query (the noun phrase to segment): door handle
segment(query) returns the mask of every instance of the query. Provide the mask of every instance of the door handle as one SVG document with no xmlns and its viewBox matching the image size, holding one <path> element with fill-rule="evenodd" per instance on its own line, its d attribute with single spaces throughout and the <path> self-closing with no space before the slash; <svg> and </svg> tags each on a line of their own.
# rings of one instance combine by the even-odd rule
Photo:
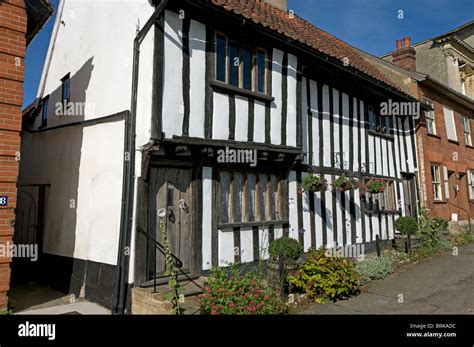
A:
<svg viewBox="0 0 474 347">
<path fill-rule="evenodd" d="M 175 216 L 174 212 L 172 208 L 171 207 L 168 211 L 168 221 L 172 223 L 176 222 L 175 221 Z"/>
<path fill-rule="evenodd" d="M 185 200 L 184 199 L 180 199 L 178 202 L 180 208 L 184 210 L 187 214 L 189 212 L 189 208 Z"/>
</svg>

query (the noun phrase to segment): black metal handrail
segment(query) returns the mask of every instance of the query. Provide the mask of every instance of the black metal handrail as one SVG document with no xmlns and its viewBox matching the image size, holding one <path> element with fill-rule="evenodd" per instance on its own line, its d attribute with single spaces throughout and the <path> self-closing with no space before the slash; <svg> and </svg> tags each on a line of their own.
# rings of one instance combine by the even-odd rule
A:
<svg viewBox="0 0 474 347">
<path fill-rule="evenodd" d="M 165 255 L 165 253 L 164 246 L 154 238 L 146 232 L 143 230 L 139 228 L 138 231 L 144 235 L 149 239 L 155 243 L 155 247 L 163 254 Z M 174 264 L 180 269 L 183 267 L 183 262 L 176 256 L 172 253 L 170 251 L 170 255 L 173 259 Z"/>
<path fill-rule="evenodd" d="M 183 271 L 182 266 L 183 268 L 183 262 L 176 256 L 170 252 L 172 258 L 175 265 L 178 269 L 181 274 L 190 279 L 191 282 L 202 290 L 205 290 L 202 286 L 189 277 L 187 273 Z M 148 241 L 150 240 L 154 243 L 156 248 L 165 256 L 164 246 L 153 237 L 144 230 L 140 228 L 137 228 L 138 232 L 144 235 L 147 239 L 147 250 L 148 248 Z M 157 286 L 156 277 L 157 276 L 156 269 L 156 257 L 154 257 L 154 263 L 153 284 L 154 292 L 156 293 Z M 176 275 L 174 280 L 178 281 L 178 275 Z"/>
</svg>

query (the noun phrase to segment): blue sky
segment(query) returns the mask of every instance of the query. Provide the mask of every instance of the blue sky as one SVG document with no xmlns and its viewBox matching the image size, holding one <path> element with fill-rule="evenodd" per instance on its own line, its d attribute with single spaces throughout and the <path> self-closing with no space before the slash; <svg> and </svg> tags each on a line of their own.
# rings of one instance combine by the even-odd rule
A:
<svg viewBox="0 0 474 347">
<path fill-rule="evenodd" d="M 382 55 L 394 49 L 396 40 L 408 36 L 412 37 L 412 42 L 416 43 L 441 34 L 474 19 L 474 7 L 473 0 L 289 0 L 289 8 L 318 27 L 332 34 L 354 46 L 376 55 Z M 36 38 L 30 44 L 27 51 L 24 90 L 25 88 L 24 106 L 29 105 L 35 98 L 55 18 L 51 18 L 47 24 Z M 50 0 L 56 10 L 59 0 Z M 398 10 L 403 10 L 403 19 L 398 18 Z"/>
</svg>

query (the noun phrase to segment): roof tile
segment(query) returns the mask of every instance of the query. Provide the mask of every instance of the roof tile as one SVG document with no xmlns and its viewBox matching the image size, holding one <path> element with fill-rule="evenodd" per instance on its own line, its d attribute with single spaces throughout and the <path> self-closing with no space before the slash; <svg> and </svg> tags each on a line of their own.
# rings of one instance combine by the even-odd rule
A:
<svg viewBox="0 0 474 347">
<path fill-rule="evenodd" d="M 349 66 L 405 94 L 402 88 L 399 87 L 397 82 L 392 80 L 381 71 L 372 63 L 362 57 L 358 51 L 347 43 L 324 31 L 316 27 L 295 14 L 292 19 L 288 12 L 283 11 L 261 0 L 207 0 L 212 4 L 241 16 L 255 23 L 271 29 L 290 39 L 300 42 L 321 53 L 342 61 L 347 57 Z"/>
</svg>

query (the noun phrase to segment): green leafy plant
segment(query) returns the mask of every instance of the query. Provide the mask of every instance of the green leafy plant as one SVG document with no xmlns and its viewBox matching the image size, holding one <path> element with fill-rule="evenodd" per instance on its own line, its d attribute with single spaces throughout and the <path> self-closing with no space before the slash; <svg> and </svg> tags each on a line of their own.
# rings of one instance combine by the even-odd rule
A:
<svg viewBox="0 0 474 347">
<path fill-rule="evenodd" d="M 269 248 L 270 261 L 277 264 L 281 257 L 285 265 L 294 265 L 298 259 L 303 253 L 303 246 L 300 245 L 298 241 L 292 238 L 287 237 L 284 237 L 274 240 L 270 243 Z"/>
<path fill-rule="evenodd" d="M 394 271 L 392 259 L 385 256 L 380 256 L 382 257 L 377 257 L 360 261 L 356 264 L 356 272 L 360 275 L 361 281 L 361 285 L 365 285 L 373 280 L 382 279 L 388 276 L 388 275 Z"/>
<path fill-rule="evenodd" d="M 165 275 L 169 277 L 168 286 L 171 290 L 165 294 L 165 299 L 170 301 L 172 305 L 173 314 L 180 315 L 182 312 L 180 305 L 181 300 L 180 293 L 180 285 L 178 279 L 179 272 L 180 270 L 177 266 L 171 254 L 169 241 L 168 238 L 166 224 L 164 221 L 166 214 L 166 209 L 161 209 L 157 212 L 160 219 L 160 232 L 162 237 L 163 245 L 163 249 L 166 268 Z"/>
<path fill-rule="evenodd" d="M 289 277 L 288 281 L 298 290 L 303 292 L 310 298 L 314 300 L 318 303 L 323 303 L 328 299 L 334 301 L 359 293 L 360 278 L 355 269 L 355 265 L 353 261 L 345 258 L 337 257 L 326 257 L 324 249 L 310 251 L 307 256 L 307 260 L 298 269 L 295 276 Z"/>
<path fill-rule="evenodd" d="M 399 231 L 404 235 L 414 235 L 416 234 L 418 229 L 418 225 L 416 219 L 412 217 L 406 216 L 402 217 L 399 217 L 395 222 L 395 229 Z"/>
<path fill-rule="evenodd" d="M 379 178 L 371 178 L 364 186 L 363 190 L 369 193 L 373 194 L 377 194 L 383 192 L 384 192 L 386 184 L 386 180 Z"/>
<path fill-rule="evenodd" d="M 236 266 L 233 266 L 229 274 L 224 268 L 215 268 L 211 269 L 209 278 L 205 286 L 204 293 L 198 297 L 202 314 L 221 315 L 253 315 L 276 314 L 283 314 L 288 313 L 288 307 L 278 294 L 266 285 L 265 281 L 257 276 L 253 273 L 241 274 L 238 270 Z"/>
<path fill-rule="evenodd" d="M 442 235 L 443 231 L 447 228 L 448 224 L 445 220 L 439 217 L 430 217 L 426 208 L 422 208 L 418 220 L 419 226 L 418 224 L 419 233 L 421 244 L 421 249 L 420 251 L 422 256 L 429 256 L 443 250 L 449 249 L 449 245 L 442 241 Z"/>
<path fill-rule="evenodd" d="M 310 190 L 314 192 L 321 191 L 325 191 L 327 188 L 327 180 L 321 177 L 322 176 L 315 175 L 312 173 L 309 174 L 303 178 L 302 183 L 302 188 L 305 190 Z"/>
<path fill-rule="evenodd" d="M 334 181 L 331 184 L 332 188 L 341 191 L 345 191 L 353 189 L 357 189 L 359 185 L 357 180 L 354 177 L 343 174 L 342 174 Z"/>
</svg>

